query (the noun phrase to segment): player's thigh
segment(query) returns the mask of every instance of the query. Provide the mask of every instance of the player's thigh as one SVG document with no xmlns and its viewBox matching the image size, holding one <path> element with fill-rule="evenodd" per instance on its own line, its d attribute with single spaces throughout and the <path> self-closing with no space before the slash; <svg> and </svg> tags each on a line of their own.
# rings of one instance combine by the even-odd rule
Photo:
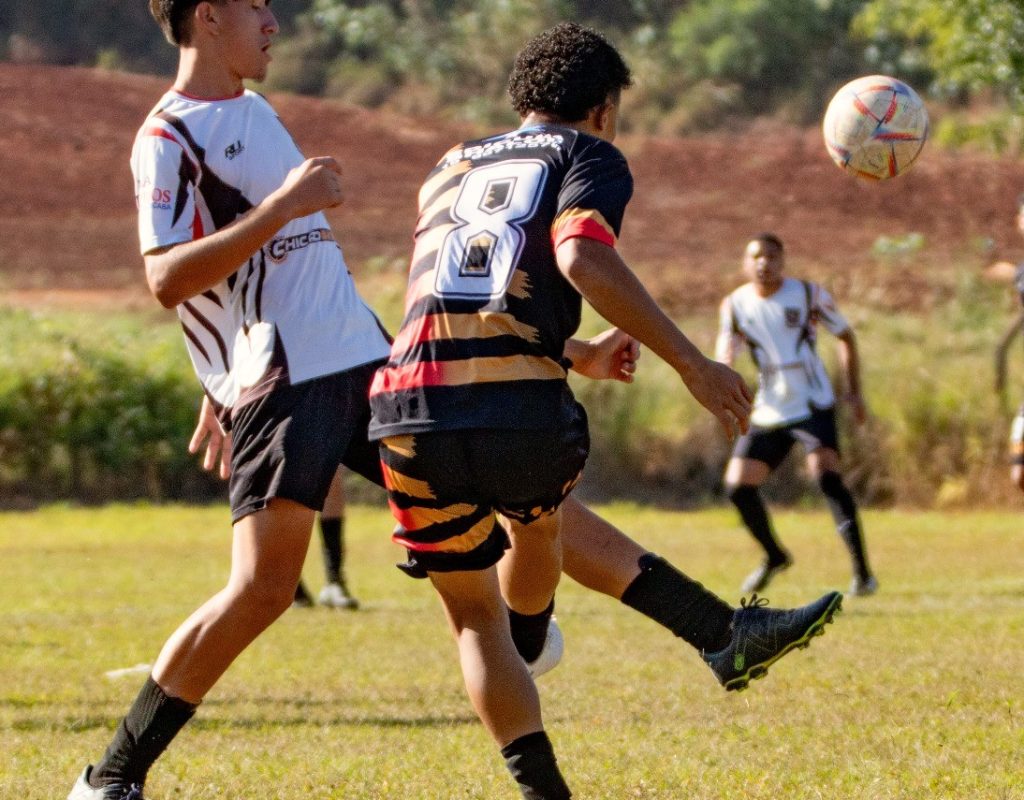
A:
<svg viewBox="0 0 1024 800">
<path fill-rule="evenodd" d="M 754 427 L 737 440 L 725 472 L 725 482 L 727 486 L 746 485 L 758 486 L 766 480 L 769 474 L 781 464 L 788 454 L 795 442 L 787 427 L 771 428 Z"/>
<path fill-rule="evenodd" d="M 495 568 L 491 567 L 483 570 L 439 572 L 430 572 L 430 580 L 440 597 L 453 632 L 457 635 L 467 627 L 478 628 L 481 624 L 495 629 L 508 628 L 508 613 L 501 596 Z"/>
<path fill-rule="evenodd" d="M 792 426 L 792 434 L 803 446 L 807 454 L 807 466 L 815 477 L 819 477 L 826 472 L 838 472 L 840 468 L 840 450 L 838 442 L 838 432 L 834 409 L 816 409 L 810 418 Z"/>
<path fill-rule="evenodd" d="M 286 499 L 273 499 L 266 507 L 246 516 L 233 525 L 231 576 L 228 583 L 240 591 L 273 592 L 275 587 L 279 587 L 290 603 L 307 551 L 314 519 L 314 511 L 300 504 Z"/>
<path fill-rule="evenodd" d="M 839 453 L 834 449 L 826 447 L 820 447 L 815 450 L 807 453 L 806 460 L 809 471 L 818 479 L 827 472 L 839 472 L 841 459 Z"/>
</svg>

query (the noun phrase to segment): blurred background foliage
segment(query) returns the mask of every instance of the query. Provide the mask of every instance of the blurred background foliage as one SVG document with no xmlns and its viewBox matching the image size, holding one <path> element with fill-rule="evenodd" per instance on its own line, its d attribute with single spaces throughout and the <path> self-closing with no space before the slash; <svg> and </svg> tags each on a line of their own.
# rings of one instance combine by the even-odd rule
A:
<svg viewBox="0 0 1024 800">
<path fill-rule="evenodd" d="M 816 122 L 830 94 L 847 79 L 873 71 L 899 76 L 951 110 L 937 128 L 937 138 L 955 146 L 975 142 L 989 149 L 1020 150 L 1020 129 L 1006 120 L 1015 119 L 1024 88 L 1024 4 L 1014 0 L 582 0 L 279 0 L 273 7 L 282 27 L 268 88 L 326 97 L 407 113 L 440 115 L 490 126 L 511 120 L 505 96 L 505 79 L 516 50 L 528 37 L 559 20 L 573 19 L 600 29 L 623 50 L 636 75 L 636 90 L 628 94 L 626 122 L 634 131 L 664 134 L 685 133 L 738 125 L 760 115 L 776 115 L 800 124 Z M 177 58 L 149 17 L 147 3 L 116 0 L 6 0 L 0 4 L 0 59 L 93 66 L 171 74 Z M 995 116 L 995 125 L 963 110 L 981 103 Z"/>
</svg>

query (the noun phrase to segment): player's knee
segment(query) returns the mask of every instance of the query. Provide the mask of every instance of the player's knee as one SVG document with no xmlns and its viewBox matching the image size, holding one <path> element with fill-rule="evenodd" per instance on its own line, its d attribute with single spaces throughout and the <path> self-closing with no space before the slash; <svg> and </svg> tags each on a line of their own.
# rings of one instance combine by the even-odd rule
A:
<svg viewBox="0 0 1024 800">
<path fill-rule="evenodd" d="M 255 623 L 269 624 L 283 614 L 292 604 L 295 594 L 295 586 L 289 582 L 278 580 L 265 581 L 255 580 L 236 587 L 228 587 L 232 594 L 232 604 L 244 610 L 245 616 Z"/>
<path fill-rule="evenodd" d="M 826 497 L 838 500 L 844 500 L 849 497 L 849 493 L 839 473 L 831 470 L 827 470 L 818 475 L 818 483 L 821 490 Z"/>
<path fill-rule="evenodd" d="M 736 483 L 726 485 L 725 492 L 728 499 L 735 505 L 741 507 L 752 499 L 756 499 L 758 492 L 758 487 L 751 484 Z"/>
</svg>

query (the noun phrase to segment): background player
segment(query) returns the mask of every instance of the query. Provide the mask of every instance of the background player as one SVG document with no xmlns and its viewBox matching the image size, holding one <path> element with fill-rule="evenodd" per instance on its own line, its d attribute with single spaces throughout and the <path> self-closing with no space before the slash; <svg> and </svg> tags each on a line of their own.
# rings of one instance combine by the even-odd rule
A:
<svg viewBox="0 0 1024 800">
<path fill-rule="evenodd" d="M 816 351 L 817 327 L 819 323 L 837 337 L 839 360 L 844 372 L 847 400 L 859 425 L 867 415 L 861 391 L 859 360 L 854 334 L 825 289 L 815 283 L 784 277 L 784 243 L 772 233 L 761 233 L 746 245 L 742 267 L 749 281 L 728 295 L 721 304 L 716 357 L 726 364 L 733 364 L 739 346 L 746 344 L 759 370 L 759 384 L 751 418 L 752 428 L 736 442 L 725 475 L 727 491 L 748 530 L 765 551 L 765 561 L 743 582 L 743 592 L 762 591 L 776 574 L 792 565 L 792 558 L 775 537 L 759 487 L 782 462 L 797 440 L 805 447 L 808 467 L 825 495 L 839 534 L 851 556 L 853 575 L 849 593 L 868 596 L 878 590 L 878 582 L 869 568 L 855 502 L 839 472 L 839 450 L 834 407 L 835 395 L 824 366 Z"/>
<path fill-rule="evenodd" d="M 716 415 L 729 434 L 746 429 L 751 397 L 739 375 L 705 358 L 657 306 L 614 248 L 633 183 L 625 160 L 614 146 L 620 92 L 632 82 L 620 55 L 597 33 L 566 22 L 531 40 L 518 55 L 508 85 L 523 124 L 518 130 L 457 146 L 444 157 L 423 184 L 404 318 L 387 365 L 378 372 L 371 391 L 372 435 L 378 437 L 392 512 L 399 524 L 394 540 L 408 549 L 407 573 L 430 579 L 440 595 L 458 645 L 466 687 L 478 715 L 497 742 L 525 798 L 570 797 L 543 727 L 537 691 L 514 645 L 502 596 L 513 610 L 535 616 L 549 609 L 561 570 L 560 507 L 580 475 L 589 447 L 586 417 L 566 383 L 565 343 L 579 326 L 582 294 L 608 320 L 642 341 L 674 367 L 692 394 Z M 838 595 L 822 597 L 821 615 L 838 606 Z"/>
<path fill-rule="evenodd" d="M 1024 262 L 1015 265 L 1007 261 L 997 261 L 985 270 L 985 275 L 990 279 L 1012 283 L 1020 301 L 1020 308 L 998 343 L 995 354 L 995 389 L 1001 404 L 1005 409 L 1009 349 L 1013 341 L 1024 328 Z M 1022 404 L 1011 424 L 1010 441 L 1011 481 L 1024 492 L 1024 404 Z M 1024 234 L 1024 193 L 1018 197 L 1016 220 L 1018 231 Z"/>
</svg>

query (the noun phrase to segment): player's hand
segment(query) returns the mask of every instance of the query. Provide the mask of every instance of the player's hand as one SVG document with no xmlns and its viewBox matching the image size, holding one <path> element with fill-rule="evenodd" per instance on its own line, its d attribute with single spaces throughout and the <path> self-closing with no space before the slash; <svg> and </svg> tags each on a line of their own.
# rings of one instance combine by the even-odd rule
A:
<svg viewBox="0 0 1024 800">
<path fill-rule="evenodd" d="M 630 335 L 617 328 L 611 328 L 588 340 L 578 343 L 582 346 L 573 354 L 573 370 L 584 376 L 594 380 L 616 380 L 626 383 L 632 383 L 640 354 L 640 343 Z"/>
<path fill-rule="evenodd" d="M 868 411 L 864 399 L 860 393 L 848 393 L 844 399 L 850 407 L 854 420 L 857 425 L 863 425 L 868 420 Z"/>
<path fill-rule="evenodd" d="M 290 170 L 283 183 L 275 193 L 282 201 L 287 202 L 290 210 L 290 218 L 295 219 L 340 205 L 345 201 L 341 177 L 341 167 L 334 158 L 328 157 L 309 158 L 301 165 Z"/>
<path fill-rule="evenodd" d="M 212 471 L 219 464 L 218 474 L 221 479 L 227 479 L 230 475 L 231 445 L 231 434 L 224 432 L 217 418 L 211 402 L 208 397 L 204 396 L 194 432 L 188 446 L 190 454 L 196 454 L 206 441 L 206 447 L 202 462 L 203 470 Z"/>
<path fill-rule="evenodd" d="M 753 400 L 753 394 L 741 375 L 726 365 L 706 358 L 703 364 L 684 380 L 691 394 L 718 419 L 730 442 L 739 434 L 748 432 Z"/>
</svg>

